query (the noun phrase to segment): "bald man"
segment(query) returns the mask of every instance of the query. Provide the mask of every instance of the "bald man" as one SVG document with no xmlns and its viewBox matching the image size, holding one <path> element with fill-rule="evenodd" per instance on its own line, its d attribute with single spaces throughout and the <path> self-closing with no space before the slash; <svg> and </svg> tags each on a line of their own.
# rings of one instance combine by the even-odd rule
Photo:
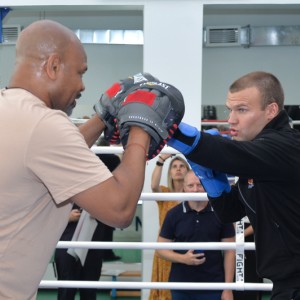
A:
<svg viewBox="0 0 300 300">
<path fill-rule="evenodd" d="M 158 238 L 158 242 L 235 242 L 235 231 L 232 223 L 226 224 L 222 224 L 216 216 L 208 201 L 184 201 L 168 211 L 161 228 L 161 231 Z M 157 251 L 158 255 L 164 259 L 172 262 L 169 282 L 220 282 L 233 283 L 234 271 L 235 254 L 234 250 L 216 251 L 204 251 L 194 248 L 189 250 L 181 250 L 159 249 Z M 213 300 L 233 300 L 233 294 L 231 290 L 171 290 L 172 300 L 185 300 L 190 299 Z M 204 193 L 205 191 L 199 179 L 195 174 L 193 170 L 189 170 L 184 177 L 184 192 L 191 193 Z"/>
<path fill-rule="evenodd" d="M 150 137 L 142 128 L 134 126 L 130 127 L 127 147 L 121 163 L 112 174 L 88 146 L 92 146 L 105 128 L 105 124 L 97 115 L 78 128 L 68 118 L 85 88 L 82 77 L 87 70 L 87 58 L 83 47 L 74 33 L 60 24 L 47 20 L 41 20 L 33 23 L 22 31 L 16 45 L 16 65 L 8 86 L 0 91 L 0 142 L 0 212 L 0 299 L 35 299 L 38 287 L 54 249 L 68 221 L 73 202 L 101 221 L 111 226 L 121 228 L 128 226 L 132 220 L 144 181 L 146 149 L 149 147 Z"/>
</svg>

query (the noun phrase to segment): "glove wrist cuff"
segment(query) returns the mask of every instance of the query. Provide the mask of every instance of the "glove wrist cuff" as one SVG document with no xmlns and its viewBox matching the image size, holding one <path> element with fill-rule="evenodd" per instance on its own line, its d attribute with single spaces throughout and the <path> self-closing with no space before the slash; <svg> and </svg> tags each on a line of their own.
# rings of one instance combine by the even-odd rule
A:
<svg viewBox="0 0 300 300">
<path fill-rule="evenodd" d="M 100 103 L 97 102 L 94 106 L 94 110 L 96 113 L 96 114 L 105 124 L 106 126 L 107 120 L 109 118 L 110 114 L 108 112 L 104 110 L 100 104 Z"/>
<path fill-rule="evenodd" d="M 185 123 L 181 122 L 178 129 L 171 140 L 168 143 L 168 145 L 174 148 L 183 154 L 186 155 L 190 154 L 192 151 L 197 145 L 201 137 L 201 134 L 197 128 L 189 125 Z"/>
</svg>

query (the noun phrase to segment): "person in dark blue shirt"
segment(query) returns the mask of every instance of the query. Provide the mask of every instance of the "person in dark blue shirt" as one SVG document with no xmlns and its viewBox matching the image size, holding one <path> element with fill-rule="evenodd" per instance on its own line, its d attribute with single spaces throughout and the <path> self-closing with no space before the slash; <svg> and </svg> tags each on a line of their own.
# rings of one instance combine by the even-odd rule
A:
<svg viewBox="0 0 300 300">
<path fill-rule="evenodd" d="M 158 242 L 235 242 L 235 230 L 232 223 L 226 224 L 222 224 L 216 216 L 208 201 L 184 201 L 170 210 L 167 214 L 162 226 Z M 224 253 L 220 250 L 199 251 L 199 249 L 181 250 L 174 250 L 158 249 L 157 252 L 161 257 L 172 262 L 171 273 L 170 272 L 169 282 L 233 282 L 235 263 L 235 254 L 234 250 L 225 250 Z M 212 291 L 200 290 L 172 290 L 172 300 L 221 300 L 219 299 L 233 300 L 233 294 L 231 290 L 226 290 L 222 291 L 216 290 Z M 184 181 L 184 191 L 189 193 L 194 192 L 205 192 L 201 184 L 199 179 L 191 169 L 186 175 Z"/>
</svg>

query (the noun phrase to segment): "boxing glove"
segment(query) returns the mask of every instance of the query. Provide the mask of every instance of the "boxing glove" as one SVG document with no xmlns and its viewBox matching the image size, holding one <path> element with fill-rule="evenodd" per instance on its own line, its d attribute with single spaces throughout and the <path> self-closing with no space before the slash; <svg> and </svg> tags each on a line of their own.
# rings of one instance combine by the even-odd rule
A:
<svg viewBox="0 0 300 300">
<path fill-rule="evenodd" d="M 198 177 L 200 180 L 208 196 L 213 198 L 217 198 L 221 196 L 224 192 L 229 193 L 231 189 L 228 179 L 226 174 L 201 166 L 189 160 L 188 161 L 192 169 Z"/>
</svg>

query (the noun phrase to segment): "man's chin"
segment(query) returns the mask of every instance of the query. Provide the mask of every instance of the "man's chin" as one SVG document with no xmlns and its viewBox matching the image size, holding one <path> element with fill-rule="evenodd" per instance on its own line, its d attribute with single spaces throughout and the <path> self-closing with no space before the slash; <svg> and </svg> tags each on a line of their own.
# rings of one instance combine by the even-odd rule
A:
<svg viewBox="0 0 300 300">
<path fill-rule="evenodd" d="M 244 140 L 240 137 L 238 136 L 234 136 L 233 135 L 232 140 L 240 141 Z"/>
<path fill-rule="evenodd" d="M 76 106 L 76 102 L 75 102 L 73 103 L 71 104 L 73 105 L 68 106 L 66 109 L 65 113 L 70 117 L 73 111 L 73 110 Z"/>
<path fill-rule="evenodd" d="M 66 111 L 64 112 L 70 117 L 71 116 L 73 111 L 73 107 L 68 107 Z"/>
<path fill-rule="evenodd" d="M 250 140 L 246 138 L 248 137 L 237 136 L 233 137 L 232 138 L 232 139 L 238 141 L 242 142 L 246 141 L 250 141 Z"/>
</svg>

